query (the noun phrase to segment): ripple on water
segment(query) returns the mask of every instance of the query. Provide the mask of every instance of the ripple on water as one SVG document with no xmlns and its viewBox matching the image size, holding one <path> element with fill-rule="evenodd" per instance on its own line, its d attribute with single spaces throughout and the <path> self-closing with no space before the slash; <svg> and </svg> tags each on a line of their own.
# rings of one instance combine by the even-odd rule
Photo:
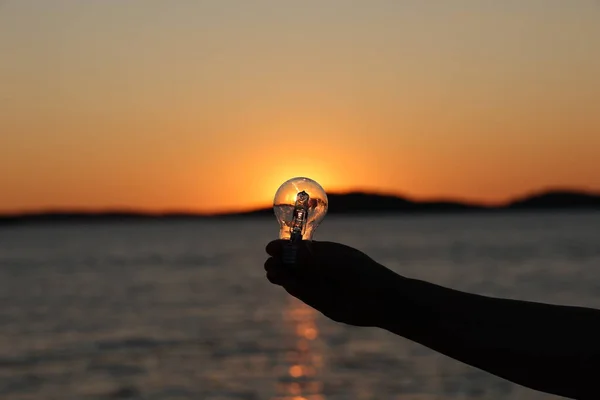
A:
<svg viewBox="0 0 600 400">
<path fill-rule="evenodd" d="M 383 331 L 351 328 L 333 322 L 290 301 L 286 293 L 266 282 L 262 265 L 265 259 L 264 247 L 276 230 L 273 219 L 248 221 L 136 224 L 85 226 L 24 227 L 0 232 L 0 397 L 4 400 L 202 399 L 311 400 L 413 400 L 454 399 L 469 400 L 508 399 L 531 400 L 552 398 L 520 387 L 454 361 Z M 318 240 L 341 240 L 359 248 L 403 274 L 478 293 L 544 301 L 600 307 L 600 215 L 541 215 L 525 217 L 389 217 L 328 220 L 318 233 Z"/>
</svg>

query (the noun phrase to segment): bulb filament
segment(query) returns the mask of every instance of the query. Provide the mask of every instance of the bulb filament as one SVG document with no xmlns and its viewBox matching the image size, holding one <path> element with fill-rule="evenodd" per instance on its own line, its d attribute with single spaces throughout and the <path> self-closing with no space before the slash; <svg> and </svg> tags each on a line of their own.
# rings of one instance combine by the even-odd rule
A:
<svg viewBox="0 0 600 400">
<path fill-rule="evenodd" d="M 305 229 L 308 215 L 309 204 L 310 196 L 305 191 L 301 191 L 301 192 L 297 194 L 296 201 L 294 206 L 293 217 L 290 232 L 291 232 L 290 239 L 293 243 L 297 241 L 302 240 L 302 236 Z"/>
</svg>

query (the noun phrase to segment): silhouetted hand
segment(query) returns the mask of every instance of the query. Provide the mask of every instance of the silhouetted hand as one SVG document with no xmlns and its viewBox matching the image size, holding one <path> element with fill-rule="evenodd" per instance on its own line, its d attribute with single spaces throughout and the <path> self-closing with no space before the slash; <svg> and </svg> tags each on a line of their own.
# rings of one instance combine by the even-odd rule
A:
<svg viewBox="0 0 600 400">
<path fill-rule="evenodd" d="M 597 380 L 600 369 L 599 344 L 600 310 L 579 307 L 555 305 L 489 297 L 450 289 L 427 282 L 403 277 L 376 262 L 362 252 L 342 244 L 327 242 L 299 242 L 297 252 L 297 263 L 290 265 L 281 262 L 283 248 L 287 241 L 276 240 L 268 244 L 266 250 L 271 256 L 265 263 L 268 279 L 273 283 L 282 286 L 287 292 L 336 321 L 352 325 L 382 328 L 467 364 L 529 388 L 574 399 L 600 399 L 600 392 Z"/>
<path fill-rule="evenodd" d="M 281 254 L 286 241 L 276 240 L 269 243 L 266 248 L 267 253 L 272 256 L 264 264 L 269 282 L 282 286 L 290 294 L 316 309 L 335 321 L 358 326 L 380 326 L 385 314 L 387 299 L 392 297 L 392 293 L 397 292 L 403 277 L 381 265 L 359 250 L 340 244 L 331 242 L 305 241 L 298 243 L 297 262 L 292 265 L 281 263 Z"/>
</svg>

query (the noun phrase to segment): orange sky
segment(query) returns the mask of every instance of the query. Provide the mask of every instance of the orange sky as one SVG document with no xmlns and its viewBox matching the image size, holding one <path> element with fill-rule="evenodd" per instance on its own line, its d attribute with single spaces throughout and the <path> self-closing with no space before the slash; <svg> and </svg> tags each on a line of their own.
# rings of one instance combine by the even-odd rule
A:
<svg viewBox="0 0 600 400">
<path fill-rule="evenodd" d="M 219 211 L 269 205 L 280 182 L 301 174 L 319 181 L 329 192 L 360 188 L 404 194 L 419 198 L 448 197 L 495 202 L 536 189 L 566 186 L 600 190 L 600 3 L 593 1 L 530 0 L 498 2 L 466 1 L 441 2 L 395 1 L 346 2 L 341 0 L 290 2 L 272 1 L 172 2 L 145 0 L 65 1 L 0 1 L 0 157 L 0 212 L 54 208 L 136 208 L 147 210 Z"/>
</svg>

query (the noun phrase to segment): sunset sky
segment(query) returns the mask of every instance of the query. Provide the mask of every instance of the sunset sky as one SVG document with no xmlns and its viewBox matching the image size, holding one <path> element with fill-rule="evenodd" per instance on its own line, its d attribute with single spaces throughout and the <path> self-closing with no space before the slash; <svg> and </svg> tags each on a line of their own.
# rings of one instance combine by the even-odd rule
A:
<svg viewBox="0 0 600 400">
<path fill-rule="evenodd" d="M 600 190 L 600 0 L 351 1 L 347 0 L 260 1 L 125 0 L 0 0 L 0 213 L 55 208 L 221 211 L 269 205 L 280 182 L 300 174 L 318 180 L 329 192 L 362 189 L 396 193 L 418 198 L 454 198 L 495 203 L 536 189 L 567 187 Z"/>
</svg>

